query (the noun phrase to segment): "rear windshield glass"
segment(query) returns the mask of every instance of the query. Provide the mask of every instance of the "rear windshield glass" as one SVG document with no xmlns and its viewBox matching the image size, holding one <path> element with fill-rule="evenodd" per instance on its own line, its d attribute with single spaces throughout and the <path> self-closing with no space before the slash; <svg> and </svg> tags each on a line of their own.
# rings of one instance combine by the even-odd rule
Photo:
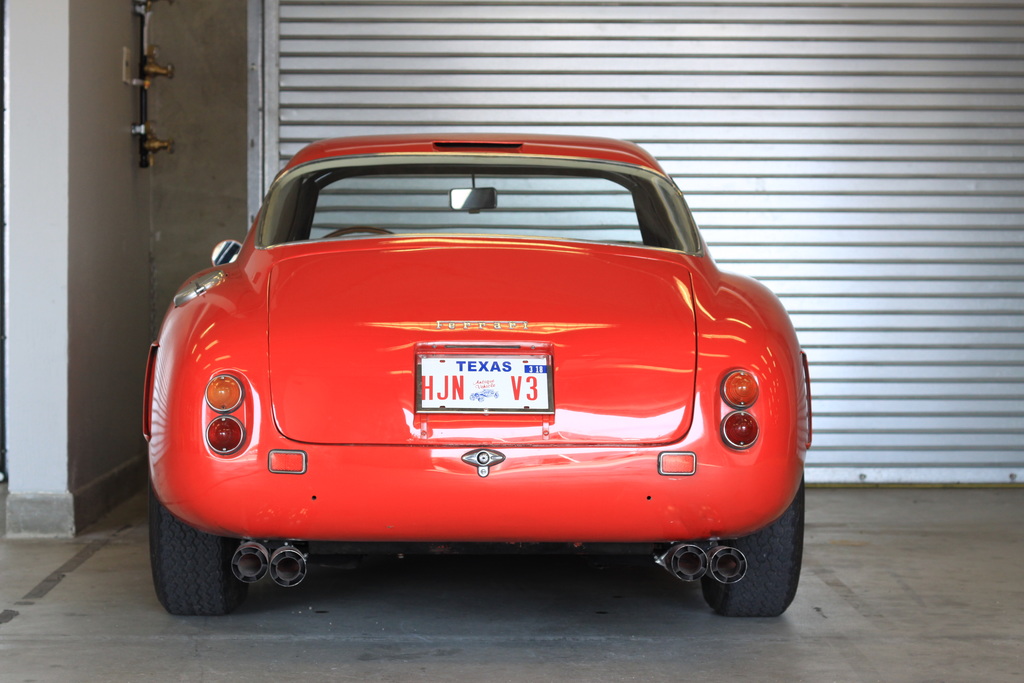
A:
<svg viewBox="0 0 1024 683">
<path fill-rule="evenodd" d="M 700 244 L 682 196 L 671 182 L 657 174 L 628 165 L 556 159 L 496 159 L 492 157 L 431 157 L 360 157 L 312 163 L 289 171 L 276 182 L 266 202 L 259 231 L 259 246 L 314 240 L 349 240 L 391 235 L 456 234 L 517 235 L 655 246 L 696 253 Z"/>
</svg>

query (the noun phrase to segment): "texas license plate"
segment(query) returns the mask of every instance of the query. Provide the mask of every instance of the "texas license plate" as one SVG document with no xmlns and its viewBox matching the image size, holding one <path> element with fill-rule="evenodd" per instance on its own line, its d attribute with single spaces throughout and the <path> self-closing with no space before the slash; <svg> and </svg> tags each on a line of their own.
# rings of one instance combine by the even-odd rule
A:
<svg viewBox="0 0 1024 683">
<path fill-rule="evenodd" d="M 424 413 L 452 412 L 461 413 L 492 412 L 553 413 L 553 376 L 550 356 L 545 354 L 526 355 L 418 355 L 416 410 Z"/>
</svg>

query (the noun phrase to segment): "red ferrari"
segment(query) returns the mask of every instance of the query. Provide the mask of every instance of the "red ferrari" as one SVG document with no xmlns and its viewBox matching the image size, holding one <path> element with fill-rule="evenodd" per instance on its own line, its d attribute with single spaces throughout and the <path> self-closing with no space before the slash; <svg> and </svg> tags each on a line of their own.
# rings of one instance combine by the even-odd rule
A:
<svg viewBox="0 0 1024 683">
<path fill-rule="evenodd" d="M 149 443 L 151 561 L 157 596 L 169 613 L 223 615 L 241 604 L 249 584 L 268 576 L 283 587 L 300 583 L 310 562 L 388 553 L 643 553 L 683 581 L 699 580 L 710 608 L 727 616 L 775 616 L 786 610 L 796 593 L 802 556 L 804 455 L 810 441 L 810 398 L 806 362 L 786 312 L 772 293 L 753 280 L 717 270 L 679 190 L 653 157 L 633 144 L 606 139 L 562 136 L 414 136 L 336 138 L 307 146 L 278 174 L 245 241 L 218 244 L 213 267 L 197 274 L 176 294 L 149 355 L 143 428 Z"/>
</svg>

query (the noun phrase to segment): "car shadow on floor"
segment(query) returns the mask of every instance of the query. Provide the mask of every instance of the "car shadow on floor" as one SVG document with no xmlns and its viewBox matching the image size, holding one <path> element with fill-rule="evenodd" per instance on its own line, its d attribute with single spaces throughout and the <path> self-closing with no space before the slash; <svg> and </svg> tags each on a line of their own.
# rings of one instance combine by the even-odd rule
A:
<svg viewBox="0 0 1024 683">
<path fill-rule="evenodd" d="M 413 620 L 423 627 L 444 623 L 447 632 L 453 624 L 480 636 L 494 628 L 507 629 L 512 621 L 554 631 L 593 624 L 596 629 L 617 617 L 632 620 L 642 616 L 656 620 L 711 616 L 701 596 L 699 584 L 678 581 L 645 557 L 509 556 L 495 555 L 465 556 L 410 556 L 367 557 L 356 569 L 341 569 L 311 564 L 305 582 L 293 588 L 282 588 L 267 579 L 251 587 L 249 597 L 237 613 L 266 614 L 306 610 L 315 615 L 344 615 L 344 619 Z"/>
</svg>

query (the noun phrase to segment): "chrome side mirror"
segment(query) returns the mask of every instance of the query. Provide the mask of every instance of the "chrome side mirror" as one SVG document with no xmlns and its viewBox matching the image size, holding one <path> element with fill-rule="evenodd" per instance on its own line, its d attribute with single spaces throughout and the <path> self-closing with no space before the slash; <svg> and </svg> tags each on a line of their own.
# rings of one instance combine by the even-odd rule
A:
<svg viewBox="0 0 1024 683">
<path fill-rule="evenodd" d="M 225 240 L 218 243 L 214 248 L 212 254 L 212 264 L 215 266 L 221 266 L 233 262 L 237 257 L 241 249 L 241 243 L 235 240 Z"/>
</svg>

